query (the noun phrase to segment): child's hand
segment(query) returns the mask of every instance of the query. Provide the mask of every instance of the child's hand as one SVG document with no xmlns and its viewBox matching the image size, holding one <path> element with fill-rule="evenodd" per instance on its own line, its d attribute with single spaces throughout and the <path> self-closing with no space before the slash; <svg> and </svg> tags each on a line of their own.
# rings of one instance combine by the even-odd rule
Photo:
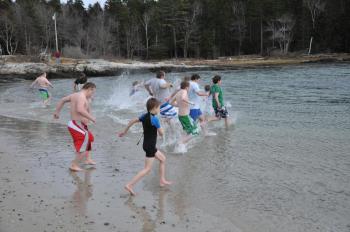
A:
<svg viewBox="0 0 350 232">
<path fill-rule="evenodd" d="M 55 120 L 56 119 L 59 119 L 59 114 L 55 112 L 53 116 Z"/>
<path fill-rule="evenodd" d="M 122 137 L 126 135 L 126 132 L 124 130 L 123 132 L 119 132 L 118 135 L 120 137 Z"/>
</svg>

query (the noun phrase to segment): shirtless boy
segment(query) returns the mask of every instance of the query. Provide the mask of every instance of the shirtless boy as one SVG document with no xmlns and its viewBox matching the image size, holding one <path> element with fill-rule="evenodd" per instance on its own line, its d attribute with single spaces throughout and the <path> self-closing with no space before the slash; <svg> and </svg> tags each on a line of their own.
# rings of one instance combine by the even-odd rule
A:
<svg viewBox="0 0 350 232">
<path fill-rule="evenodd" d="M 189 100 L 188 93 L 190 85 L 188 81 L 182 81 L 180 85 L 180 89 L 175 96 L 171 101 L 171 104 L 179 108 L 178 114 L 179 120 L 183 128 L 187 135 L 183 137 L 181 142 L 182 144 L 187 143 L 190 139 L 192 135 L 197 135 L 198 133 L 198 128 L 189 115 L 190 113 L 190 105 L 194 105 Z"/>
<path fill-rule="evenodd" d="M 46 106 L 49 104 L 51 97 L 51 95 L 48 90 L 49 87 L 53 88 L 53 85 L 48 81 L 46 72 L 44 73 L 35 79 L 35 81 L 31 84 L 31 88 L 33 88 L 36 84 L 39 88 L 39 92 L 45 106 Z"/>
<path fill-rule="evenodd" d="M 54 118 L 58 119 L 60 112 L 63 107 L 65 103 L 70 102 L 70 107 L 71 121 L 68 122 L 68 129 L 73 139 L 74 144 L 76 151 L 76 155 L 75 159 L 71 162 L 70 170 L 75 171 L 80 171 L 82 170 L 79 166 L 80 161 L 85 157 L 85 164 L 92 165 L 96 164 L 90 157 L 91 146 L 94 138 L 91 132 L 89 131 L 87 126 L 89 122 L 95 123 L 95 117 L 91 116 L 89 103 L 96 90 L 96 85 L 88 81 L 82 88 L 79 92 L 72 94 L 62 98 L 58 103 L 54 114 Z"/>
</svg>

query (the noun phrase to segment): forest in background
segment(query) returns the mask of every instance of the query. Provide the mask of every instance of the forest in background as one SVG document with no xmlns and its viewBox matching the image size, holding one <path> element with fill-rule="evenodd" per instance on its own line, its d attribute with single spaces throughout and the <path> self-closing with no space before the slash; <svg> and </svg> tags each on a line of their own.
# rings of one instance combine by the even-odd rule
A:
<svg viewBox="0 0 350 232">
<path fill-rule="evenodd" d="M 185 58 L 201 58 L 210 59 L 219 57 L 256 54 L 265 56 L 272 55 L 286 55 L 292 53 L 305 54 L 310 53 L 350 52 L 350 0 L 184 0 L 107 0 L 103 7 L 98 3 L 93 5 L 85 6 L 82 0 L 69 0 L 64 4 L 57 0 L 0 0 L 0 47 L 3 55 L 21 54 L 26 55 L 36 55 L 42 53 L 51 53 L 56 50 L 53 14 L 57 15 L 58 47 L 65 57 L 80 58 L 99 58 L 114 57 L 131 59 L 135 58 L 150 59 Z M 310 40 L 312 45 L 310 50 Z"/>
</svg>

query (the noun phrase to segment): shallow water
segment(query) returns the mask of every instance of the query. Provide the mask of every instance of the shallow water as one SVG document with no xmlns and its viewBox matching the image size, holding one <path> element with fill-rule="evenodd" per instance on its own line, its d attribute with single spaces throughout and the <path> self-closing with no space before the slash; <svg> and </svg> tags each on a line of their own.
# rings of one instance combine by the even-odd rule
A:
<svg viewBox="0 0 350 232">
<path fill-rule="evenodd" d="M 140 146 L 135 146 L 142 130 L 137 126 L 126 138 L 120 139 L 114 135 L 129 119 L 142 113 L 147 95 L 141 92 L 131 99 L 128 95 L 131 84 L 134 80 L 146 80 L 154 75 L 149 73 L 106 78 L 95 78 L 89 79 L 97 84 L 97 92 L 93 102 L 93 111 L 97 118 L 97 123 L 90 126 L 96 137 L 93 155 L 100 165 L 88 177 L 80 174 L 80 180 L 65 171 L 72 157 L 71 142 L 64 124 L 68 121 L 67 107 L 58 122 L 51 119 L 56 100 L 72 91 L 72 80 L 51 80 L 55 87 L 52 91 L 54 98 L 52 106 L 44 109 L 38 102 L 38 93 L 28 89 L 30 81 L 0 82 L 0 115 L 8 117 L 1 117 L 0 133 L 7 146 L 1 150 L 6 153 L 15 152 L 14 157 L 19 161 L 18 168 L 32 167 L 31 175 L 25 179 L 30 182 L 42 182 L 55 192 L 54 199 L 49 191 L 46 195 L 53 202 L 63 200 L 66 208 L 71 206 L 70 197 L 84 199 L 84 205 L 78 205 L 78 209 L 94 220 L 115 220 L 111 215 L 107 216 L 110 209 L 106 204 L 127 208 L 118 214 L 120 223 L 113 225 L 122 231 L 168 231 L 179 230 L 202 231 L 201 226 L 210 231 L 328 231 L 350 231 L 350 70 L 349 64 L 323 64 L 272 68 L 235 70 L 219 72 L 223 79 L 223 90 L 229 111 L 235 122 L 235 126 L 226 131 L 221 121 L 209 126 L 218 136 L 204 138 L 200 136 L 193 141 L 186 154 L 174 154 L 172 146 L 162 147 L 168 157 L 168 175 L 175 183 L 167 193 L 158 190 L 156 170 L 135 188 L 140 194 L 135 203 L 126 202 L 117 196 L 123 192 L 122 186 L 143 165 L 143 153 Z M 217 72 L 198 72 L 202 77 L 202 87 Z M 177 83 L 185 73 L 170 73 L 168 79 Z M 135 230 L 130 228 L 130 215 L 137 211 Z M 141 205 L 158 205 L 158 213 L 143 209 Z M 7 174 L 2 170 L 1 177 L 4 185 Z M 83 228 L 90 229 L 102 228 L 83 224 Z M 93 188 L 88 188 L 84 181 L 92 182 Z M 173 222 L 163 224 L 159 217 Z M 14 228 L 3 222 L 1 228 Z M 41 170 L 40 166 L 50 167 L 48 171 Z M 76 182 L 77 192 L 72 185 L 71 181 Z M 107 232 L 114 228 L 102 226 Z M 77 222 L 73 221 L 70 228 L 75 228 Z M 14 183 L 11 187 L 20 191 Z M 4 210 L 0 216 L 5 219 Z M 102 212 L 103 217 L 96 212 Z"/>
</svg>

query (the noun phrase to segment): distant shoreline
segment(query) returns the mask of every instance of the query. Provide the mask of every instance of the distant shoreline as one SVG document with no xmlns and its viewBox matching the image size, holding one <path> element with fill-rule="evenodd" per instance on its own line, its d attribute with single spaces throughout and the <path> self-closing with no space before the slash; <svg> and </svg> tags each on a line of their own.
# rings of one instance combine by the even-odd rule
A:
<svg viewBox="0 0 350 232">
<path fill-rule="evenodd" d="M 47 62 L 34 62 L 30 57 L 22 56 L 0 56 L 0 78 L 16 78 L 33 79 L 41 73 L 47 72 L 50 78 L 75 78 L 82 72 L 89 76 L 114 76 L 119 75 L 126 71 L 130 73 L 145 72 L 154 72 L 158 70 L 164 70 L 168 72 L 200 71 L 207 70 L 224 70 L 248 68 L 271 67 L 277 66 L 292 65 L 315 63 L 327 63 L 350 62 L 350 54 L 331 54 L 305 55 L 281 57 L 239 56 L 241 57 L 224 57 L 212 60 L 196 59 L 178 59 L 158 61 L 146 61 L 106 59 L 79 59 L 61 58 L 62 63 L 57 65 L 54 60 Z"/>
</svg>

